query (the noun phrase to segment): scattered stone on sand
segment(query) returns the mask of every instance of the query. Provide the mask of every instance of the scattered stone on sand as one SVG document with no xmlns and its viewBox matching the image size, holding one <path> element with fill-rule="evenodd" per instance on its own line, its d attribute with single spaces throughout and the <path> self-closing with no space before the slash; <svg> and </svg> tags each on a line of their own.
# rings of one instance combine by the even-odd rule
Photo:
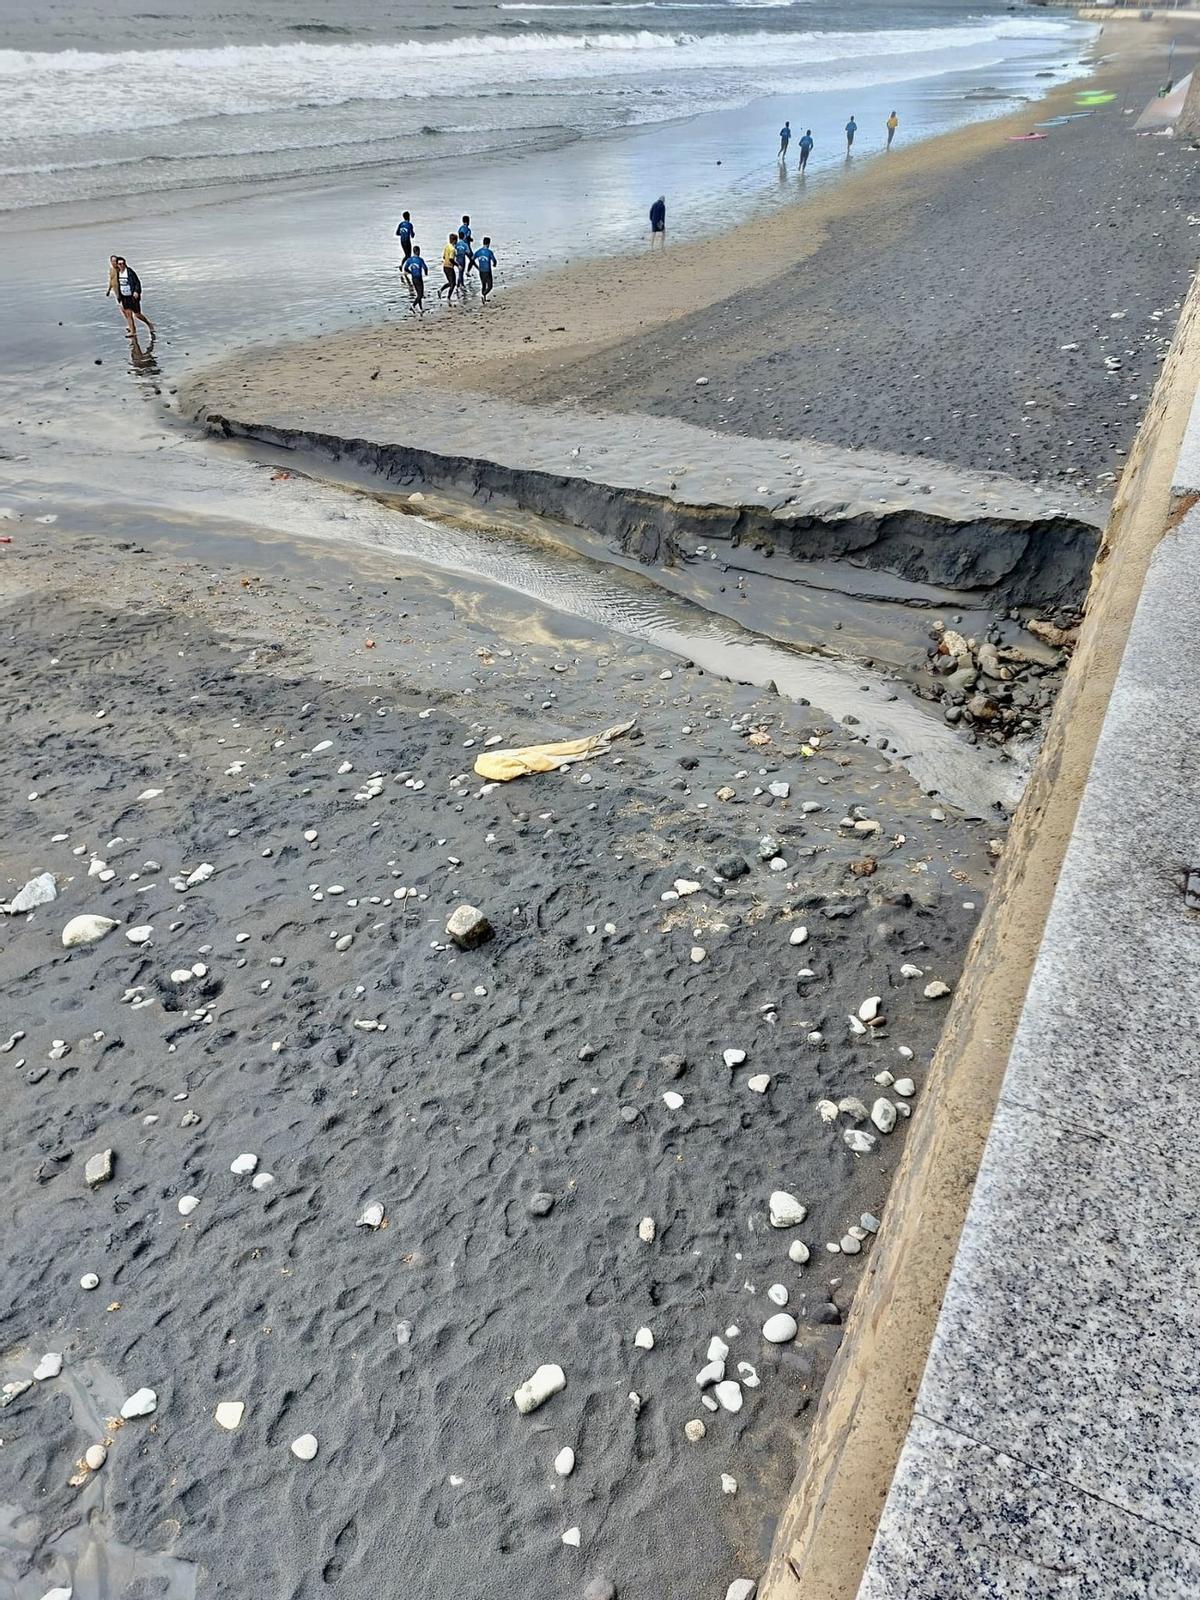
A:
<svg viewBox="0 0 1200 1600">
<path fill-rule="evenodd" d="M 244 1401 L 226 1401 L 218 1403 L 215 1409 L 215 1420 L 220 1427 L 229 1431 L 233 1431 L 237 1429 L 242 1421 L 245 1409 Z"/>
<path fill-rule="evenodd" d="M 707 953 L 705 948 L 697 945 L 692 947 L 690 951 L 690 959 L 693 964 L 700 964 L 706 959 Z"/>
<path fill-rule="evenodd" d="M 735 1068 L 745 1062 L 747 1058 L 745 1050 L 737 1048 L 728 1048 L 723 1051 L 723 1059 L 726 1066 L 731 1069 Z"/>
<path fill-rule="evenodd" d="M 98 1287 L 100 1281 L 98 1275 L 92 1272 L 87 1272 L 81 1276 L 79 1282 L 82 1289 L 90 1291 Z"/>
<path fill-rule="evenodd" d="M 948 996 L 951 992 L 951 986 L 942 980 L 934 980 L 925 986 L 923 991 L 925 998 L 933 1000 Z"/>
<path fill-rule="evenodd" d="M 184 887 L 189 888 L 195 887 L 205 882 L 212 877 L 215 870 L 213 864 L 205 862 L 198 865 L 184 880 Z"/>
<path fill-rule="evenodd" d="M 656 1235 L 656 1226 L 654 1218 L 648 1216 L 642 1218 L 638 1225 L 638 1235 L 641 1241 L 645 1243 L 654 1242 Z"/>
<path fill-rule="evenodd" d="M 33 1387 L 33 1379 L 21 1379 L 9 1382 L 0 1387 L 0 1408 L 6 1407 L 27 1391 Z"/>
<path fill-rule="evenodd" d="M 691 1419 L 685 1425 L 684 1432 L 688 1441 L 696 1444 L 706 1436 L 706 1426 L 702 1419 Z"/>
<path fill-rule="evenodd" d="M 598 1577 L 589 1582 L 583 1592 L 583 1600 L 617 1600 L 617 1591 L 615 1586 L 608 1578 Z"/>
<path fill-rule="evenodd" d="M 724 1361 L 729 1353 L 729 1345 L 719 1336 L 714 1335 L 710 1340 L 705 1358 L 709 1361 Z"/>
<path fill-rule="evenodd" d="M 778 1229 L 790 1228 L 801 1224 L 807 1216 L 807 1208 L 793 1195 L 785 1191 L 776 1191 L 771 1194 L 769 1202 L 769 1219 L 772 1227 Z"/>
<path fill-rule="evenodd" d="M 870 1023 L 876 1021 L 879 1017 L 882 1001 L 880 996 L 871 996 L 864 1000 L 858 1008 L 858 1019 L 864 1023 Z"/>
<path fill-rule="evenodd" d="M 40 1600 L 72 1600 L 73 1592 L 73 1588 L 59 1586 L 46 1591 Z"/>
<path fill-rule="evenodd" d="M 753 1600 L 757 1592 L 757 1583 L 753 1580 L 743 1578 L 735 1580 L 728 1586 L 726 1593 L 725 1600 Z"/>
<path fill-rule="evenodd" d="M 84 1171 L 85 1182 L 89 1187 L 94 1188 L 112 1179 L 114 1170 L 114 1153 L 110 1148 L 92 1155 L 86 1163 Z"/>
<path fill-rule="evenodd" d="M 153 926 L 146 924 L 127 929 L 125 936 L 127 940 L 135 945 L 143 945 L 149 941 L 152 936 Z"/>
<path fill-rule="evenodd" d="M 789 1291 L 785 1285 L 777 1283 L 769 1287 L 767 1293 L 768 1299 L 774 1304 L 780 1307 L 786 1306 L 789 1298 Z"/>
<path fill-rule="evenodd" d="M 412 1321 L 405 1319 L 398 1322 L 395 1329 L 397 1345 L 402 1348 L 411 1343 L 414 1331 Z"/>
<path fill-rule="evenodd" d="M 845 1129 L 843 1133 L 843 1139 L 850 1150 L 857 1155 L 861 1155 L 869 1153 L 874 1149 L 877 1142 L 876 1136 L 860 1129 Z"/>
<path fill-rule="evenodd" d="M 772 1080 L 769 1074 L 763 1073 L 753 1075 L 747 1079 L 747 1088 L 751 1091 L 758 1094 L 766 1094 Z"/>
<path fill-rule="evenodd" d="M 366 1206 L 357 1220 L 356 1227 L 364 1227 L 374 1230 L 381 1228 L 384 1222 L 385 1214 L 383 1204 L 376 1202 L 371 1202 Z"/>
<path fill-rule="evenodd" d="M 655 1344 L 654 1335 L 650 1328 L 645 1326 L 638 1329 L 635 1335 L 634 1343 L 637 1348 L 645 1350 L 653 1349 Z"/>
<path fill-rule="evenodd" d="M 878 1232 L 880 1225 L 879 1219 L 870 1213 L 863 1213 L 860 1218 L 860 1224 L 866 1233 L 874 1234 Z"/>
<path fill-rule="evenodd" d="M 823 1122 L 831 1123 L 837 1120 L 839 1113 L 837 1104 L 827 1099 L 821 1099 L 816 1102 L 816 1109 Z"/>
<path fill-rule="evenodd" d="M 290 1448 L 294 1456 L 303 1461 L 310 1461 L 315 1458 L 319 1447 L 316 1437 L 310 1433 L 306 1433 L 292 1441 Z"/>
<path fill-rule="evenodd" d="M 908 979 L 914 979 L 924 976 L 923 969 L 911 963 L 903 963 L 900 968 L 900 973 L 903 978 Z"/>
<path fill-rule="evenodd" d="M 12 915 L 24 913 L 51 902 L 57 897 L 57 888 L 54 874 L 48 871 L 44 871 L 25 883 L 12 900 L 0 907 L 3 912 Z"/>
<path fill-rule="evenodd" d="M 741 1410 L 743 1403 L 743 1398 L 741 1386 L 736 1380 L 727 1379 L 715 1385 L 713 1392 L 722 1408 L 731 1413 L 736 1413 Z"/>
<path fill-rule="evenodd" d="M 553 1195 L 544 1191 L 534 1192 L 529 1201 L 528 1206 L 529 1213 L 536 1217 L 546 1217 L 553 1209 L 556 1200 Z"/>
<path fill-rule="evenodd" d="M 251 1186 L 255 1191 L 260 1191 L 270 1187 L 276 1182 L 275 1178 L 272 1173 L 264 1171 L 256 1174 L 251 1181 Z"/>
<path fill-rule="evenodd" d="M 696 1384 L 702 1388 L 712 1385 L 722 1380 L 725 1374 L 725 1364 L 723 1359 L 716 1358 L 709 1361 L 696 1375 Z"/>
<path fill-rule="evenodd" d="M 542 1364 L 531 1377 L 518 1387 L 512 1398 L 519 1412 L 528 1414 L 536 1410 L 555 1394 L 565 1388 L 567 1380 L 562 1368 L 556 1364 Z"/>
<path fill-rule="evenodd" d="M 780 1344 L 789 1342 L 797 1336 L 798 1324 L 794 1316 L 786 1312 L 778 1312 L 768 1318 L 763 1327 L 763 1336 L 769 1343 Z"/>
<path fill-rule="evenodd" d="M 231 1173 L 241 1176 L 253 1173 L 258 1165 L 258 1155 L 251 1153 L 243 1153 L 236 1157 L 230 1166 Z"/>
<path fill-rule="evenodd" d="M 868 1108 L 862 1100 L 854 1096 L 847 1096 L 838 1102 L 838 1111 L 857 1122 L 867 1121 L 869 1115 Z"/>
<path fill-rule="evenodd" d="M 570 1447 L 564 1447 L 555 1456 L 553 1465 L 555 1473 L 561 1477 L 567 1477 L 573 1472 L 575 1465 L 575 1451 Z"/>
<path fill-rule="evenodd" d="M 64 948 L 70 948 L 94 942 L 102 938 L 119 924 L 115 919 L 96 914 L 82 914 L 70 919 L 62 930 L 61 941 Z"/>
<path fill-rule="evenodd" d="M 40 1382 L 55 1378 L 62 1372 L 63 1358 L 59 1352 L 47 1352 L 41 1358 L 34 1370 L 33 1375 L 34 1380 Z"/>
<path fill-rule="evenodd" d="M 861 1241 L 852 1234 L 848 1233 L 839 1240 L 839 1247 L 842 1254 L 853 1255 L 859 1253 L 861 1249 Z"/>
<path fill-rule="evenodd" d="M 871 1111 L 871 1120 L 875 1127 L 883 1134 L 887 1134 L 894 1128 L 897 1118 L 897 1111 L 893 1103 L 885 1098 L 881 1097 L 874 1102 Z"/>
<path fill-rule="evenodd" d="M 574 1526 L 565 1530 L 561 1536 L 561 1542 L 568 1547 L 578 1548 L 581 1543 L 581 1534 L 578 1526 Z"/>
<path fill-rule="evenodd" d="M 88 1469 L 94 1472 L 100 1470 L 106 1462 L 107 1456 L 107 1448 L 101 1444 L 93 1444 L 87 1448 L 83 1457 Z"/>
<path fill-rule="evenodd" d="M 896 1094 L 904 1098 L 908 1098 L 914 1095 L 916 1091 L 915 1081 L 906 1077 L 895 1080 L 893 1087 Z"/>
<path fill-rule="evenodd" d="M 684 1097 L 676 1091 L 667 1091 L 662 1094 L 662 1099 L 664 1103 L 669 1110 L 676 1111 L 681 1110 L 685 1103 Z"/>
<path fill-rule="evenodd" d="M 199 1197 L 192 1195 L 184 1195 L 178 1200 L 177 1209 L 181 1216 L 186 1217 L 193 1213 L 200 1203 Z"/>
<path fill-rule="evenodd" d="M 461 904 L 451 915 L 446 924 L 446 933 L 460 949 L 467 950 L 476 948 L 492 937 L 494 931 L 487 917 L 477 908 L 468 904 Z"/>
<path fill-rule="evenodd" d="M 796 1264 L 802 1265 L 810 1261 L 810 1252 L 808 1246 L 802 1241 L 797 1239 L 790 1244 L 788 1252 L 789 1259 Z"/>
<path fill-rule="evenodd" d="M 790 933 L 789 938 L 789 944 L 796 946 L 800 946 L 807 942 L 809 936 L 807 927 L 802 925 L 793 928 Z"/>
<path fill-rule="evenodd" d="M 158 1401 L 156 1391 L 143 1386 L 126 1399 L 120 1410 L 121 1417 L 127 1420 L 153 1413 L 157 1408 Z"/>
<path fill-rule="evenodd" d="M 737 1493 L 738 1487 L 737 1479 L 727 1473 L 721 1473 L 720 1478 L 723 1493 L 727 1495 L 733 1495 Z"/>
</svg>

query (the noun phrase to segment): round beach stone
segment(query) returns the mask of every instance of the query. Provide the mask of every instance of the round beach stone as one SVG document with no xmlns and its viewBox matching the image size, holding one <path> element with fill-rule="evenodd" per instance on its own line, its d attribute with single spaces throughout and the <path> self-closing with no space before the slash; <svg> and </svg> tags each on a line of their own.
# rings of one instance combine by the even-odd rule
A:
<svg viewBox="0 0 1200 1600">
<path fill-rule="evenodd" d="M 293 1440 L 290 1446 L 292 1453 L 299 1459 L 303 1461 L 310 1461 L 315 1458 L 319 1448 L 317 1439 L 311 1433 L 306 1433 Z"/>
<path fill-rule="evenodd" d="M 807 1208 L 792 1194 L 785 1191 L 776 1191 L 771 1194 L 769 1202 L 769 1218 L 771 1226 L 777 1229 L 789 1228 L 798 1225 L 804 1221 L 807 1215 Z"/>
<path fill-rule="evenodd" d="M 780 1344 L 789 1342 L 796 1337 L 798 1330 L 797 1320 L 790 1313 L 778 1312 L 767 1319 L 763 1327 L 763 1336 L 769 1343 Z"/>
<path fill-rule="evenodd" d="M 87 1466 L 91 1471 L 97 1471 L 104 1466 L 107 1456 L 107 1448 L 101 1444 L 93 1444 L 86 1449 L 84 1459 Z"/>
</svg>

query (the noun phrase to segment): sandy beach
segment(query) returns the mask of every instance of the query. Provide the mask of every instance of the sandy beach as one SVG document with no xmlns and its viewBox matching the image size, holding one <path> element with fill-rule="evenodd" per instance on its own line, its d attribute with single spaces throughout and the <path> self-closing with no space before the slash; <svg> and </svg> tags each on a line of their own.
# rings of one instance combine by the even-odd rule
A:
<svg viewBox="0 0 1200 1600">
<path fill-rule="evenodd" d="M 18 382 L 3 396 L 9 492 L 0 514 L 0 649 L 8 682 L 0 917 L 5 1229 L 0 1244 L 0 1589 L 19 1600 L 195 1600 L 236 1595 L 689 1600 L 753 1593 L 876 1230 L 1005 834 L 1007 813 L 1069 654 L 1090 549 L 1194 267 L 1193 151 L 1128 131 L 1162 74 L 1162 28 L 1107 26 L 1093 84 L 1117 98 L 1035 142 L 1011 138 L 1077 107 L 1078 79 L 1006 117 L 974 122 L 789 186 L 722 232 L 686 231 L 655 259 L 640 240 L 504 278 L 495 302 L 409 319 L 390 258 L 351 281 L 339 309 L 317 270 L 272 321 L 269 301 L 348 207 L 350 188 L 173 202 L 142 225 L 144 242 L 177 235 L 155 290 L 184 314 L 126 367 L 109 305 L 53 328 L 73 289 L 63 258 L 113 232 L 100 201 L 77 221 L 24 214 L 7 259 L 21 268 Z M 627 430 L 637 477 L 591 467 L 591 499 L 572 498 L 540 457 L 507 486 L 471 454 L 519 413 L 525 447 Z M 495 751 L 600 735 L 621 728 L 592 759 L 499 783 L 474 770 Z M 905 537 L 782 550 L 763 533 L 772 518 L 844 532 L 854 518 L 903 523 Z M 422 411 L 441 405 L 455 471 L 372 455 L 372 440 L 414 451 Z M 462 948 L 447 927 L 463 905 L 483 912 L 491 936 Z M 513 1397 L 546 1364 L 566 1380 L 534 1411 Z M 235 243 L 184 270 L 183 251 L 227 220 Z M 670 495 L 715 532 L 654 531 Z M 940 750 L 963 786 L 951 803 L 927 775 Z M 270 421 L 284 414 L 330 447 L 299 448 Z M 804 480 L 785 496 L 757 481 L 766 464 Z M 360 190 L 389 214 L 399 190 L 382 175 Z M 668 436 L 681 470 L 663 482 L 651 453 Z"/>
</svg>

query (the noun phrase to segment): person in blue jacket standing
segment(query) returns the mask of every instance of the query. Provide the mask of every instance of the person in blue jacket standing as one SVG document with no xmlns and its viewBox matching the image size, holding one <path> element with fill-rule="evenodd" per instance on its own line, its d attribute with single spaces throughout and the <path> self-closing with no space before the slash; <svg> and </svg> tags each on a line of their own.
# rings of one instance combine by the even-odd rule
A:
<svg viewBox="0 0 1200 1600">
<path fill-rule="evenodd" d="M 853 114 L 845 126 L 845 130 L 847 143 L 847 154 L 849 154 L 854 142 L 855 135 L 857 131 L 857 124 Z"/>
</svg>

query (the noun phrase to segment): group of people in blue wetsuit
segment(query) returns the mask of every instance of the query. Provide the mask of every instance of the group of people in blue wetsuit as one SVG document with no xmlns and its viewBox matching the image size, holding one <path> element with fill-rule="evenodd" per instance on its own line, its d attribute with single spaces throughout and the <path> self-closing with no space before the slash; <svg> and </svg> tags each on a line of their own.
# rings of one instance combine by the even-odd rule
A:
<svg viewBox="0 0 1200 1600">
<path fill-rule="evenodd" d="M 812 130 L 808 128 L 798 142 L 799 160 L 799 170 L 803 171 L 806 167 L 814 145 Z M 780 131 L 780 145 L 778 155 L 780 162 L 786 158 L 792 135 L 790 121 L 786 121 Z M 846 150 L 848 156 L 853 146 L 858 125 L 852 113 L 845 126 Z M 893 110 L 887 120 L 887 148 L 890 149 L 899 125 L 897 113 Z"/>
<path fill-rule="evenodd" d="M 465 302 L 467 278 L 472 271 L 478 274 L 484 305 L 492 293 L 497 259 L 489 236 L 484 236 L 479 247 L 475 249 L 469 215 L 464 215 L 456 230 L 450 232 L 442 254 L 444 282 L 437 292 L 439 298 L 445 295 L 448 302 L 456 295 Z M 415 239 L 415 227 L 409 211 L 405 210 L 396 230 L 404 254 L 400 269 L 409 284 L 412 315 L 424 314 L 425 285 L 430 270 Z"/>
</svg>

